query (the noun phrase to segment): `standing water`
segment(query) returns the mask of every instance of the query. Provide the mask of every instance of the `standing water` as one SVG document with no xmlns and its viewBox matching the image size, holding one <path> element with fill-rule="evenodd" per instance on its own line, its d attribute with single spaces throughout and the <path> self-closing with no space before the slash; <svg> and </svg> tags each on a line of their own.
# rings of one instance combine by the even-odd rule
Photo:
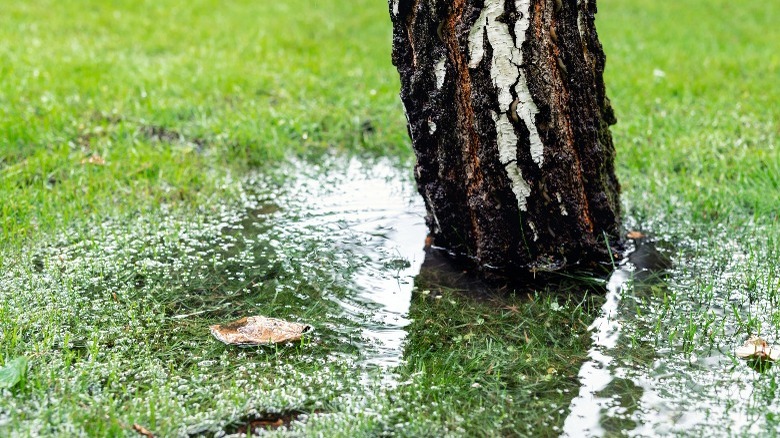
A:
<svg viewBox="0 0 780 438">
<path fill-rule="evenodd" d="M 778 290 L 778 278 L 762 271 L 759 254 L 772 250 L 768 245 L 737 244 L 728 240 L 726 228 L 720 226 L 721 239 L 713 238 L 703 241 L 690 240 L 679 246 L 674 266 L 650 244 L 641 243 L 625 264 L 615 271 L 608 283 L 608 293 L 601 314 L 591 326 L 593 343 L 587 360 L 579 371 L 580 393 L 572 400 L 563 431 L 569 437 L 618 436 L 760 436 L 777 434 L 780 408 L 776 400 L 777 370 L 770 365 L 757 370 L 735 357 L 734 350 L 752 335 L 763 335 L 776 343 L 777 334 L 773 327 L 778 314 L 772 305 Z M 668 270 L 661 278 L 657 269 Z"/>
<path fill-rule="evenodd" d="M 353 158 L 346 165 L 342 163 L 325 174 L 317 172 L 309 178 L 298 178 L 289 192 L 289 211 L 281 217 L 277 226 L 295 229 L 308 235 L 321 234 L 341 252 L 358 261 L 356 270 L 351 277 L 350 293 L 343 295 L 334 294 L 324 297 L 337 303 L 348 318 L 361 323 L 361 336 L 356 342 L 361 346 L 364 364 L 391 368 L 400 364 L 402 355 L 414 279 L 419 272 L 425 256 L 423 249 L 427 229 L 424 220 L 424 207 L 415 190 L 413 181 L 388 160 L 379 160 L 370 164 Z"/>
<path fill-rule="evenodd" d="M 357 424 L 369 427 L 383 411 L 383 430 L 405 431 L 425 423 L 416 436 L 440 436 L 444 424 L 456 436 L 462 430 L 517 432 L 561 431 L 568 436 L 780 435 L 777 365 L 757 372 L 735 357 L 734 350 L 753 334 L 780 344 L 780 286 L 778 241 L 771 227 L 742 223 L 703 227 L 686 226 L 666 233 L 662 241 L 675 242 L 674 266 L 663 260 L 653 266 L 651 246 L 642 244 L 610 279 L 606 303 L 592 327 L 591 350 L 580 366 L 581 336 L 590 318 L 575 307 L 540 299 L 547 289 L 525 302 L 469 301 L 450 292 L 422 294 L 414 300 L 415 323 L 407 339 L 413 282 L 424 259 L 424 210 L 407 170 L 389 160 L 334 159 L 321 164 L 295 163 L 272 175 L 257 175 L 238 182 L 226 178 L 222 195 L 196 209 L 177 208 L 175 202 L 125 217 L 86 218 L 11 257 L 0 277 L 2 337 L 14 355 L 36 350 L 29 373 L 41 383 L 0 402 L 0 423 L 37 435 L 40 419 L 49 418 L 46 406 L 83 406 L 81 395 L 90 390 L 89 418 L 96 418 L 130 391 L 136 391 L 121 408 L 135 418 L 145 418 L 148 403 L 168 417 L 180 419 L 179 435 L 201 430 L 221 430 L 236 419 L 236 406 L 330 412 L 310 421 L 337 421 L 338 430 Z M 248 349 L 226 347 L 209 337 L 207 326 L 256 314 L 310 324 L 316 329 L 303 343 Z M 65 435 L 82 420 L 66 418 L 58 431 Z M 437 269 L 432 273 L 458 279 L 460 273 Z M 452 288 L 472 292 L 479 288 L 466 282 Z M 561 359 L 555 369 L 536 356 Z M 411 366 L 389 374 L 406 357 Z M 652 275 L 660 267 L 665 276 Z"/>
<path fill-rule="evenodd" d="M 582 385 L 579 394 L 572 402 L 570 406 L 570 413 L 564 425 L 564 434 L 571 437 L 577 437 L 586 434 L 604 436 L 604 430 L 600 423 L 602 413 L 613 408 L 620 409 L 620 406 L 614 406 L 611 398 L 598 395 L 615 379 L 612 368 L 614 360 L 609 351 L 614 348 L 620 335 L 621 327 L 618 312 L 620 301 L 621 291 L 626 287 L 632 271 L 629 267 L 622 266 L 611 275 L 607 285 L 607 296 L 600 315 L 591 326 L 593 344 L 589 352 L 588 359 L 582 366 L 578 376 Z"/>
</svg>

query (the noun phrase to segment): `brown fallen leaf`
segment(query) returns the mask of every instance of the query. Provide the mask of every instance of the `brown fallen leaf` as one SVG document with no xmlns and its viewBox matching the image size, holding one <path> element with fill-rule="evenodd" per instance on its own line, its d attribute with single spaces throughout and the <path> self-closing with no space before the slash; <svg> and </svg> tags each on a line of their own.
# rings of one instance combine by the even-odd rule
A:
<svg viewBox="0 0 780 438">
<path fill-rule="evenodd" d="M 215 338 L 228 345 L 251 346 L 299 341 L 303 334 L 311 330 L 311 326 L 304 324 L 286 321 L 279 319 L 260 316 L 248 316 L 224 325 L 210 325 L 210 331 Z"/>
<path fill-rule="evenodd" d="M 89 157 L 81 160 L 81 164 L 84 165 L 86 164 L 99 165 L 101 166 L 106 164 L 105 159 L 98 155 L 93 155 Z"/>
<path fill-rule="evenodd" d="M 254 421 L 251 425 L 255 428 L 259 427 L 264 428 L 268 428 L 273 429 L 281 427 L 285 424 L 283 418 L 278 418 L 274 420 L 258 420 Z"/>
<path fill-rule="evenodd" d="M 629 231 L 626 236 L 627 238 L 635 240 L 644 238 L 647 236 L 641 232 L 637 231 Z"/>
<path fill-rule="evenodd" d="M 154 438 L 154 434 L 150 431 L 141 425 L 134 423 L 132 429 L 136 432 L 141 435 L 142 435 L 147 438 Z"/>
<path fill-rule="evenodd" d="M 745 343 L 743 346 L 737 348 L 735 351 L 736 356 L 741 359 L 751 360 L 752 359 L 775 361 L 780 358 L 780 346 L 770 345 L 763 339 L 752 335 Z"/>
</svg>

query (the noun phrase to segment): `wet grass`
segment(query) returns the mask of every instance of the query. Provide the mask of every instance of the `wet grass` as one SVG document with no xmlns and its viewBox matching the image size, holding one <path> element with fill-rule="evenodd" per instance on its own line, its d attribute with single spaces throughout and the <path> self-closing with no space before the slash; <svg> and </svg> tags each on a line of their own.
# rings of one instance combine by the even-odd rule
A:
<svg viewBox="0 0 780 438">
<path fill-rule="evenodd" d="M 32 362 L 26 381 L 8 389 L 2 407 L 4 428 L 26 434 L 66 434 L 111 435 L 127 432 L 136 423 L 163 435 L 211 436 L 225 430 L 238 430 L 244 420 L 296 412 L 295 420 L 275 430 L 314 435 L 340 433 L 362 436 L 395 434 L 411 436 L 553 430 L 565 414 L 565 407 L 578 385 L 576 373 L 587 346 L 587 325 L 595 305 L 579 290 L 570 294 L 474 297 L 427 276 L 425 268 L 412 295 L 408 342 L 395 353 L 405 361 L 396 368 L 378 367 L 367 362 L 378 352 L 362 331 L 380 325 L 342 308 L 363 284 L 352 278 L 376 262 L 383 267 L 368 274 L 392 276 L 399 269 L 379 252 L 357 252 L 368 244 L 362 235 L 339 231 L 347 225 L 336 214 L 317 221 L 304 221 L 314 201 L 342 188 L 335 179 L 331 188 L 320 187 L 318 179 L 292 186 L 276 183 L 278 175 L 250 177 L 235 185 L 231 197 L 214 199 L 214 206 L 112 218 L 69 228 L 23 250 L 8 253 L 9 264 L 0 278 L 0 290 L 19 292 L 5 295 L 2 307 L 3 358 L 26 357 Z M 268 315 L 311 324 L 316 330 L 302 342 L 274 347 L 238 348 L 222 345 L 209 336 L 207 326 L 250 314 Z M 343 163 L 312 172 L 312 177 L 344 173 Z M 411 181 L 398 173 L 392 183 L 411 188 Z M 517 423 L 510 414 L 525 411 L 532 419 Z"/>
<path fill-rule="evenodd" d="M 0 26 L 0 200 L 0 245 L 16 242 L 38 229 L 49 230 L 86 214 L 151 207 L 161 202 L 203 202 L 199 194 L 219 191 L 219 178 L 227 172 L 249 166 L 272 165 L 289 154 L 319 154 L 326 150 L 366 150 L 393 154 L 408 154 L 403 112 L 397 98 L 398 79 L 390 64 L 388 16 L 381 5 L 356 4 L 347 11 L 341 1 L 327 0 L 299 11 L 297 4 L 285 2 L 224 4 L 212 1 L 186 2 L 93 2 L 77 6 L 54 1 L 4 3 Z M 95 154 L 105 159 L 106 166 L 80 164 Z"/>
<path fill-rule="evenodd" d="M 557 434 L 568 411 L 569 402 L 579 389 L 578 371 L 588 346 L 588 327 L 600 302 L 600 291 L 597 287 L 589 291 L 580 287 L 558 296 L 540 292 L 529 295 L 487 296 L 476 298 L 468 292 L 436 287 L 418 290 L 414 298 L 411 314 L 414 322 L 409 328 L 406 369 L 423 382 L 422 387 L 431 389 L 420 394 L 420 405 L 434 401 L 458 412 L 460 419 L 440 418 L 444 424 L 451 423 L 452 430 L 464 435 L 520 435 Z M 433 286 L 426 283 L 424 267 L 419 285 Z"/>
<path fill-rule="evenodd" d="M 329 151 L 409 156 L 403 113 L 397 98 L 398 78 L 389 61 L 389 18 L 382 2 L 238 2 L 92 2 L 85 4 L 40 1 L 1 5 L 0 36 L 0 365 L 22 356 L 30 361 L 26 374 L 8 388 L 0 386 L 0 435 L 131 436 L 136 423 L 162 436 L 215 434 L 261 418 L 297 418 L 268 434 L 371 436 L 435 436 L 558 435 L 580 385 L 577 376 L 591 341 L 588 329 L 602 301 L 590 286 L 536 288 L 476 298 L 444 283 L 426 266 L 414 285 L 403 364 L 389 371 L 363 363 L 372 349 L 360 335 L 367 321 L 345 315 L 337 300 L 355 295 L 355 276 L 374 261 L 344 242 L 339 222 L 301 229 L 279 221 L 291 212 L 307 217 L 295 197 L 294 173 L 317 174 L 309 160 L 273 170 L 290 156 L 319 157 Z M 600 0 L 598 28 L 609 59 L 606 80 L 620 123 L 613 128 L 629 228 L 649 232 L 672 257 L 673 266 L 660 282 L 636 282 L 622 294 L 618 315 L 623 331 L 611 354 L 615 379 L 597 395 L 612 401 L 600 423 L 608 433 L 724 435 L 759 434 L 779 428 L 777 366 L 759 374 L 734 357 L 733 349 L 754 333 L 780 344 L 780 318 L 776 310 L 780 288 L 780 183 L 778 53 L 780 6 L 770 2 L 665 2 Z M 208 337 L 207 326 L 252 312 L 313 324 L 314 335 L 295 345 L 250 349 L 231 349 Z"/>
</svg>

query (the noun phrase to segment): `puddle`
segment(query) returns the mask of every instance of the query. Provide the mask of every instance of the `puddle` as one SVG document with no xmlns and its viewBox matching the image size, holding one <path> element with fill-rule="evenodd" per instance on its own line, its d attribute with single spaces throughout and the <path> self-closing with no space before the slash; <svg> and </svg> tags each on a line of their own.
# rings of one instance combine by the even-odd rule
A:
<svg viewBox="0 0 780 438">
<path fill-rule="evenodd" d="M 347 344 L 358 354 L 356 361 L 362 367 L 388 369 L 401 365 L 414 280 L 425 258 L 424 246 L 427 229 L 424 222 L 425 210 L 407 168 L 384 158 L 366 161 L 355 158 L 331 158 L 318 165 L 296 161 L 269 179 L 282 179 L 281 185 L 274 186 L 265 175 L 244 184 L 248 191 L 245 211 L 232 214 L 218 226 L 220 235 L 204 251 L 202 242 L 191 242 L 192 252 L 216 259 L 220 265 L 218 275 L 209 277 L 209 283 L 196 288 L 171 311 L 173 319 L 222 315 L 227 320 L 248 315 L 236 313 L 237 308 L 276 308 L 278 313 L 263 316 L 282 318 L 313 325 L 315 339 L 330 346 Z M 351 357 L 352 353 L 336 347 L 332 354 Z M 385 375 L 387 384 L 393 381 L 392 375 Z M 307 319 L 307 314 L 314 315 L 314 320 Z"/>
<path fill-rule="evenodd" d="M 96 419 L 121 396 L 125 415 L 143 420 L 153 402 L 161 417 L 177 418 L 179 428 L 161 423 L 173 435 L 223 432 L 249 409 L 329 413 L 308 417 L 305 431 L 341 430 L 354 424 L 386 423 L 368 432 L 399 431 L 420 425 L 417 436 L 467 435 L 460 430 L 537 433 L 561 430 L 567 436 L 748 435 L 780 430 L 778 365 L 758 372 L 732 354 L 752 334 L 780 344 L 780 271 L 777 233 L 752 224 L 728 224 L 664 234 L 663 242 L 675 242 L 674 266 L 649 245 L 639 248 L 611 278 L 600 317 L 591 326 L 591 349 L 577 373 L 586 350 L 586 328 L 592 320 L 591 301 L 560 300 L 543 290 L 526 300 L 522 292 L 503 305 L 499 300 L 461 300 L 455 291 L 484 292 L 483 285 L 423 248 L 425 239 L 424 209 L 407 168 L 389 160 L 328 159 L 318 165 L 298 162 L 266 175 L 224 181 L 225 193 L 194 212 L 167 206 L 127 217 L 86 220 L 10 258 L 0 277 L 0 336 L 15 348 L 42 352 L 29 372 L 57 377 L 53 392 L 30 386 L 28 397 L 4 398 L 0 422 L 37 434 L 37 423 L 15 418 L 48 418 L 40 406 L 67 406 Z M 258 314 L 311 325 L 315 330 L 302 342 L 266 347 L 236 348 L 219 343 L 208 333 L 208 326 Z M 285 425 L 293 435 L 304 423 L 290 418 L 257 416 L 239 421 L 247 427 Z M 81 421 L 70 419 L 51 430 L 65 434 Z M 92 399 L 85 409 L 76 395 L 87 393 Z M 421 286 L 411 305 L 414 281 Z M 369 435 L 364 428 L 351 435 Z"/>
<path fill-rule="evenodd" d="M 360 338 L 353 341 L 361 347 L 364 364 L 393 368 L 401 363 L 404 342 L 413 285 L 425 257 L 423 248 L 427 231 L 424 221 L 425 210 L 411 177 L 387 160 L 378 160 L 369 164 L 352 158 L 348 163 L 339 165 L 327 172 L 314 168 L 312 173 L 304 171 L 308 178 L 297 178 L 289 192 L 290 200 L 278 200 L 284 207 L 274 220 L 275 226 L 306 235 L 331 245 L 338 253 L 348 255 L 351 269 L 349 294 L 327 294 L 322 297 L 337 303 L 343 314 L 360 326 Z"/>
<path fill-rule="evenodd" d="M 563 436 L 575 437 L 680 435 L 714 436 L 759 435 L 777 429 L 780 410 L 776 401 L 777 368 L 767 367 L 757 372 L 747 362 L 736 359 L 733 352 L 750 334 L 763 333 L 776 340 L 774 301 L 777 291 L 777 277 L 765 276 L 759 263 L 745 264 L 749 260 L 758 261 L 770 254 L 772 246 L 757 242 L 745 244 L 729 241 L 728 231 L 721 226 L 720 236 L 684 242 L 673 266 L 653 248 L 641 247 L 629 261 L 614 272 L 608 283 L 608 293 L 600 315 L 591 326 L 593 342 L 588 358 L 578 373 L 581 386 L 578 396 L 572 400 L 563 430 Z M 668 275 L 659 278 L 658 269 L 668 269 Z"/>
<path fill-rule="evenodd" d="M 603 436 L 605 432 L 600 423 L 605 412 L 611 412 L 610 418 L 626 419 L 626 407 L 622 406 L 619 399 L 601 394 L 619 379 L 614 368 L 615 358 L 610 354 L 616 345 L 621 333 L 622 324 L 619 313 L 622 292 L 625 290 L 634 272 L 633 265 L 624 265 L 617 269 L 610 277 L 607 284 L 607 295 L 599 316 L 591 325 L 593 344 L 588 355 L 588 360 L 582 366 L 578 375 L 582 385 L 578 396 L 571 402 L 570 413 L 565 422 L 563 431 L 565 436 L 578 437 L 584 434 L 591 436 Z"/>
</svg>

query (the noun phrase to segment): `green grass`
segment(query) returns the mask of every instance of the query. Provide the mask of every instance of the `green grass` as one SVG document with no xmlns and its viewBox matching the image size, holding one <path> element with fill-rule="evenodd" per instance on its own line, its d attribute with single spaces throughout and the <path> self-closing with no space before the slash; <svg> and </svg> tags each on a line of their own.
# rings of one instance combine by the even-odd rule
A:
<svg viewBox="0 0 780 438">
<path fill-rule="evenodd" d="M 667 203 L 674 198 L 691 203 L 691 212 L 716 220 L 732 217 L 754 216 L 759 220 L 775 221 L 779 212 L 776 194 L 780 189 L 780 158 L 779 150 L 780 90 L 775 86 L 780 68 L 780 53 L 773 49 L 780 32 L 773 24 L 780 16 L 780 10 L 773 5 L 741 2 L 706 2 L 689 1 L 667 4 L 649 1 L 637 1 L 626 4 L 605 1 L 600 6 L 599 29 L 608 59 L 606 80 L 610 97 L 620 118 L 613 131 L 618 151 L 619 173 L 629 201 L 634 202 L 639 192 L 646 196 L 631 206 L 643 211 L 642 203 L 652 205 L 651 210 L 677 208 Z M 653 74 L 655 69 L 664 73 L 663 78 Z M 699 14 L 702 8 L 707 8 L 706 17 Z"/>
<path fill-rule="evenodd" d="M 361 366 L 360 321 L 346 317 L 330 298 L 354 294 L 353 274 L 367 263 L 358 252 L 339 252 L 338 228 L 301 230 L 278 221 L 271 205 L 298 212 L 287 158 L 298 155 L 319 162 L 324 153 L 384 155 L 407 160 L 410 155 L 396 73 L 390 62 L 390 22 L 384 2 L 313 2 L 2 2 L 0 23 L 0 367 L 23 355 L 29 359 L 29 371 L 9 388 L 0 388 L 0 435 L 131 436 L 136 422 L 163 436 L 221 430 L 253 411 L 302 411 L 316 414 L 293 426 L 293 434 L 436 436 L 557 435 L 580 386 L 577 375 L 591 341 L 587 329 L 602 299 L 577 288 L 519 290 L 503 297 L 471 298 L 423 273 L 416 279 L 404 365 L 395 370 L 398 386 L 383 386 L 381 374 Z M 652 233 L 676 263 L 662 282 L 636 284 L 621 300 L 622 337 L 609 353 L 621 378 L 605 389 L 629 414 L 605 414 L 601 425 L 612 434 L 647 423 L 654 430 L 697 435 L 759 433 L 728 416 L 742 416 L 766 430 L 776 430 L 780 416 L 773 396 L 779 380 L 775 367 L 759 375 L 734 358 L 733 348 L 755 333 L 780 344 L 780 317 L 775 309 L 780 295 L 780 171 L 779 6 L 771 2 L 600 0 L 597 26 L 608 57 L 606 83 L 620 123 L 613 128 L 628 227 Z M 232 349 L 208 338 L 206 326 L 251 312 L 309 322 L 318 328 L 304 343 L 276 348 Z M 704 412 L 709 417 L 677 430 L 641 394 L 660 394 L 673 413 Z M 662 393 L 634 382 L 662 382 Z M 103 157 L 105 166 L 86 162 L 91 156 Z M 258 229 L 241 229 L 248 221 L 260 224 Z"/>
<path fill-rule="evenodd" d="M 77 5 L 44 1 L 4 4 L 0 30 L 0 199 L 13 200 L 0 206 L 0 245 L 16 242 L 40 227 L 50 229 L 85 213 L 159 203 L 171 196 L 162 189 L 180 190 L 179 197 L 194 198 L 203 190 L 214 192 L 214 177 L 230 169 L 273 164 L 290 154 L 316 154 L 326 150 L 366 150 L 393 154 L 408 154 L 403 115 L 397 96 L 398 81 L 390 63 L 388 18 L 381 6 L 348 8 L 336 1 L 318 2 L 299 15 L 295 4 L 242 2 L 227 5 L 217 2 L 94 2 Z M 98 169 L 79 164 L 94 153 L 106 159 L 107 167 Z M 155 126 L 165 128 L 175 140 L 159 141 L 150 133 Z"/>
</svg>

